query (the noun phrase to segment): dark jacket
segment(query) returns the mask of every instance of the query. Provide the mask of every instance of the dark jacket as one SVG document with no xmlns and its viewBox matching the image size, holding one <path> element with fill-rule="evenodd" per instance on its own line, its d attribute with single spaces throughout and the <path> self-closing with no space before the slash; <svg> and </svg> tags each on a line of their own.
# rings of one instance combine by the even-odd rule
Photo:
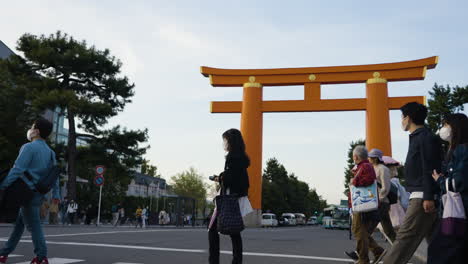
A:
<svg viewBox="0 0 468 264">
<path fill-rule="evenodd" d="M 426 200 L 434 200 L 434 195 L 437 191 L 437 186 L 432 176 L 433 170 L 441 171 L 442 151 L 439 137 L 435 136 L 428 128 L 424 127 L 416 130 L 409 137 L 409 148 L 406 159 L 405 170 L 406 187 L 409 192 L 424 192 L 423 199 Z"/>
<path fill-rule="evenodd" d="M 446 193 L 445 179 L 449 178 L 449 183 L 450 189 L 452 192 L 452 179 L 456 180 L 455 181 L 456 192 L 460 192 L 466 208 L 468 204 L 468 145 L 465 144 L 457 146 L 451 155 L 451 157 L 447 167 L 447 171 L 443 173 L 448 177 L 442 177 L 437 180 L 443 193 Z"/>
<path fill-rule="evenodd" d="M 249 183 L 249 178 L 247 170 L 250 164 L 249 160 L 246 156 L 242 155 L 235 155 L 229 154 L 226 156 L 225 169 L 220 175 L 221 177 L 221 183 L 224 190 L 226 190 L 229 188 L 231 194 L 237 194 L 240 196 L 244 196 L 248 195 Z"/>
</svg>

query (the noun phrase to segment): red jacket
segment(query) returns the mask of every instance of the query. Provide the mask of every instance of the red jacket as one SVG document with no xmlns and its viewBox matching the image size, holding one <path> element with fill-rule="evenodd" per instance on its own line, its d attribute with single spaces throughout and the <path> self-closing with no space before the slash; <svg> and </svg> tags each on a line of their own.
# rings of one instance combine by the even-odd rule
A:
<svg viewBox="0 0 468 264">
<path fill-rule="evenodd" d="M 376 179 L 376 176 L 375 171 L 372 165 L 373 164 L 370 164 L 368 160 L 367 160 L 360 162 L 357 166 L 356 170 L 354 172 L 354 176 L 355 176 L 352 181 L 352 184 L 357 187 L 363 187 L 368 186 L 373 184 Z"/>
</svg>

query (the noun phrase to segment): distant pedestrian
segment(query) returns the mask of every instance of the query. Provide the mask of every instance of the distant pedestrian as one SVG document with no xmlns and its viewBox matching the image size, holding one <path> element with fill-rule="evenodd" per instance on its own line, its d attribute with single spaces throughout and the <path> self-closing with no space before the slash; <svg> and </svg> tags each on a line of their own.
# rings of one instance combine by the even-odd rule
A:
<svg viewBox="0 0 468 264">
<path fill-rule="evenodd" d="M 143 208 L 142 213 L 142 228 L 146 228 L 149 212 L 148 207 L 144 207 L 146 208 Z"/>
<path fill-rule="evenodd" d="M 41 222 L 43 223 L 47 223 L 47 219 L 49 212 L 49 203 L 46 198 L 43 198 L 43 199 L 40 210 L 40 214 Z"/>
<path fill-rule="evenodd" d="M 121 205 L 120 207 L 120 202 L 119 204 L 113 205 L 111 209 L 112 217 L 112 225 L 116 226 L 116 225 L 119 220 L 119 212 Z"/>
<path fill-rule="evenodd" d="M 135 213 L 136 221 L 136 227 L 141 226 L 139 227 L 143 228 L 142 219 L 143 221 L 142 215 L 143 211 L 141 207 L 139 206 L 136 211 Z"/>
<path fill-rule="evenodd" d="M 55 225 L 58 224 L 58 219 L 59 205 L 57 200 L 55 200 L 50 204 L 49 213 L 49 224 Z"/>
<path fill-rule="evenodd" d="M 85 223 L 86 225 L 90 225 L 95 216 L 96 212 L 95 214 L 95 209 L 90 203 L 87 208 L 85 214 Z"/>
<path fill-rule="evenodd" d="M 65 197 L 63 201 L 60 204 L 60 211 L 61 221 L 62 225 L 63 225 L 67 224 L 68 220 L 68 212 L 67 214 L 68 206 L 69 202 L 67 197 Z"/>
<path fill-rule="evenodd" d="M 68 205 L 67 211 L 67 215 L 68 225 L 75 224 L 76 212 L 77 214 L 78 209 L 78 205 L 72 198 L 70 202 Z"/>
<path fill-rule="evenodd" d="M 119 213 L 119 221 L 120 225 L 124 225 L 126 221 L 125 210 L 125 208 L 123 207 L 121 207 Z"/>
</svg>

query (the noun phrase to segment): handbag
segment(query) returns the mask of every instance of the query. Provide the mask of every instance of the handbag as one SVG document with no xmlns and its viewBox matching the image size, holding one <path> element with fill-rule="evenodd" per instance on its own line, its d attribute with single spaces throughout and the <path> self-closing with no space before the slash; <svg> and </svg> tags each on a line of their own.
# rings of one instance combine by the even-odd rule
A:
<svg viewBox="0 0 468 264">
<path fill-rule="evenodd" d="M 378 210 L 379 204 L 378 193 L 377 180 L 372 185 L 363 187 L 357 187 L 353 185 L 350 185 L 351 197 L 351 203 L 353 212 L 368 212 Z"/>
<path fill-rule="evenodd" d="M 449 236 L 462 237 L 465 235 L 466 220 L 466 216 L 462 199 L 460 193 L 456 192 L 455 179 L 452 179 L 453 192 L 449 190 L 449 179 L 447 179 L 445 183 L 447 192 L 442 196 L 443 210 L 443 214 L 441 222 L 441 230 L 442 234 Z"/>
<path fill-rule="evenodd" d="M 215 197 L 216 204 L 217 222 L 217 229 L 221 234 L 228 235 L 237 234 L 243 231 L 245 228 L 240 209 L 239 205 L 238 196 L 234 195 L 219 195 Z"/>
<path fill-rule="evenodd" d="M 390 190 L 388 194 L 387 193 L 387 197 L 388 199 L 390 204 L 396 204 L 398 201 L 398 187 L 394 184 L 391 181 L 390 183 Z M 379 183 L 378 182 L 378 187 L 381 188 L 381 184 Z"/>
</svg>

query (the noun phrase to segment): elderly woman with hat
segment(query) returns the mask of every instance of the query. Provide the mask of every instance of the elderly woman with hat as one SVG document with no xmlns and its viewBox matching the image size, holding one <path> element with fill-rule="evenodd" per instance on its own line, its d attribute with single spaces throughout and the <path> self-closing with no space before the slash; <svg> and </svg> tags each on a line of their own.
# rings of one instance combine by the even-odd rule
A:
<svg viewBox="0 0 468 264">
<path fill-rule="evenodd" d="M 378 184 L 379 188 L 379 199 L 380 203 L 379 207 L 380 223 L 385 233 L 392 242 L 395 240 L 396 236 L 390 217 L 389 213 L 390 209 L 390 202 L 387 196 L 389 194 L 391 186 L 391 174 L 389 168 L 384 165 L 383 154 L 382 150 L 376 149 L 372 149 L 369 153 L 369 161 L 373 166 L 375 171 Z"/>
</svg>

